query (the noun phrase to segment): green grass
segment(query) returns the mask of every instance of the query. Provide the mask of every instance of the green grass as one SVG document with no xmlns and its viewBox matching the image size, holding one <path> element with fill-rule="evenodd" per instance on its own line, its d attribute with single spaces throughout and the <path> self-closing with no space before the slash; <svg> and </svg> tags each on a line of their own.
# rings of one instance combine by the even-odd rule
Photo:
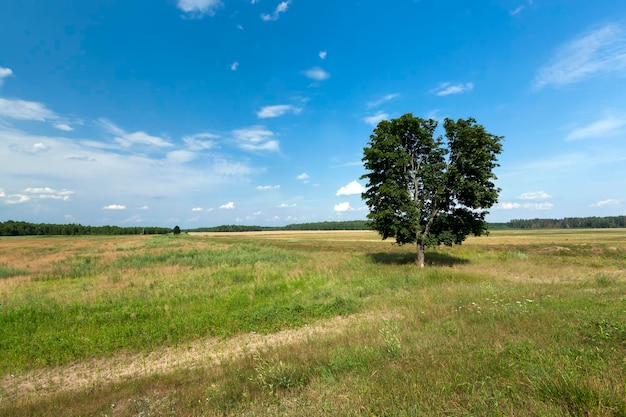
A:
<svg viewBox="0 0 626 417">
<path fill-rule="evenodd" d="M 0 368 L 5 376 L 12 372 L 17 379 L 32 372 L 139 352 L 157 351 L 216 335 L 225 341 L 250 334 L 268 334 L 268 342 L 218 363 L 207 358 L 205 366 L 165 371 L 109 384 L 96 384 L 74 392 L 60 391 L 8 400 L 12 388 L 6 381 L 0 389 L 0 416 L 276 415 L 505 416 L 626 416 L 626 231 L 606 233 L 538 232 L 534 241 L 531 234 L 506 231 L 456 247 L 429 251 L 426 260 L 431 266 L 423 270 L 414 268 L 412 248 L 396 247 L 367 234 L 230 235 L 135 238 L 116 243 L 109 239 L 80 241 L 66 250 L 67 256 L 26 271 L 30 279 L 8 277 L 0 282 Z M 355 312 L 366 315 L 341 331 L 303 337 L 281 345 L 271 344 L 271 333 L 287 329 L 299 329 Z M 7 268 L 23 268 L 1 258 Z"/>
</svg>

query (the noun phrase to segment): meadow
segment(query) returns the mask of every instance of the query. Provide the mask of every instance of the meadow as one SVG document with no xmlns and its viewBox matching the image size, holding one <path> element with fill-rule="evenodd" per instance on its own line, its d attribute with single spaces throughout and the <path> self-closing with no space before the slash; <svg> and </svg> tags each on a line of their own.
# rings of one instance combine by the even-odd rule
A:
<svg viewBox="0 0 626 417">
<path fill-rule="evenodd" d="M 468 239 L 462 246 L 428 249 L 425 269 L 414 267 L 414 247 L 382 242 L 375 233 L 362 231 L 320 232 L 203 233 L 186 235 L 0 238 L 0 416 L 469 416 L 626 416 L 626 229 L 561 230 L 493 231 L 489 236 Z"/>
</svg>

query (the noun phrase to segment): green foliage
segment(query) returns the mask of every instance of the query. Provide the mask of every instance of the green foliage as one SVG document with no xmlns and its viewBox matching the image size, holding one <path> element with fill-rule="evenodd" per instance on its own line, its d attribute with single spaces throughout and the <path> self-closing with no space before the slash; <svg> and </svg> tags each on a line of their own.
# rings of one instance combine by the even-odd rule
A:
<svg viewBox="0 0 626 417">
<path fill-rule="evenodd" d="M 132 235 L 155 234 L 166 234 L 172 231 L 171 229 L 159 227 L 129 227 L 107 226 L 85 226 L 78 224 L 37 224 L 20 221 L 14 221 L 10 220 L 5 222 L 0 222 L 0 236 L 49 236 L 53 235 L 64 236 L 87 235 Z"/>
<path fill-rule="evenodd" d="M 584 228 L 622 228 L 626 227 L 626 216 L 608 216 L 606 217 L 591 217 L 555 219 L 518 219 L 512 220 L 504 224 L 507 228 L 520 229 L 557 228 L 573 228 L 577 229 Z"/>
<path fill-rule="evenodd" d="M 362 195 L 370 209 L 368 216 L 372 228 L 380 233 L 383 238 L 394 238 L 398 244 L 417 243 L 418 247 L 459 244 L 470 234 L 478 236 L 486 232 L 485 216 L 489 207 L 496 203 L 499 190 L 495 187 L 493 169 L 498 166 L 496 156 L 501 153 L 501 137 L 490 134 L 472 118 L 444 121 L 445 140 L 440 136 L 434 137 L 438 122 L 414 117 L 410 113 L 389 121 L 381 121 L 370 137 L 369 147 L 364 148 L 363 162 L 368 173 L 361 177 L 368 180 L 367 190 Z"/>
</svg>

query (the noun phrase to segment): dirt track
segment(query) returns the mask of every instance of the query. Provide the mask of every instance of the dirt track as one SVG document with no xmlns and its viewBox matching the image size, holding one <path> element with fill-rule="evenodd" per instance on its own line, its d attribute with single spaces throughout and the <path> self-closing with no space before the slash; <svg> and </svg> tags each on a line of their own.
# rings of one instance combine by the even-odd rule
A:
<svg viewBox="0 0 626 417">
<path fill-rule="evenodd" d="M 2 378 L 0 385 L 0 402 L 11 401 L 18 397 L 24 398 L 28 396 L 44 396 L 61 392 L 78 391 L 96 386 L 102 386 L 142 377 L 169 373 L 181 369 L 190 369 L 219 364 L 225 360 L 230 360 L 271 347 L 277 347 L 316 337 L 338 333 L 359 323 L 370 322 L 382 317 L 374 314 L 361 314 L 345 317 L 337 317 L 314 325 L 292 330 L 287 330 L 268 335 L 250 334 L 241 335 L 222 341 L 212 338 L 198 340 L 179 346 L 160 349 L 149 353 L 121 354 L 113 357 L 84 361 L 65 366 L 33 370 L 19 375 L 7 375 Z"/>
</svg>

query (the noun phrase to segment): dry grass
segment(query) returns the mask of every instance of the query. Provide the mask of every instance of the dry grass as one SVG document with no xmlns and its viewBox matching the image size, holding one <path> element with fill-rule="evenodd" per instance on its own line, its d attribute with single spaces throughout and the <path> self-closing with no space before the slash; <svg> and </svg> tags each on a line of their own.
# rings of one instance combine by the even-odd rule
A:
<svg viewBox="0 0 626 417">
<path fill-rule="evenodd" d="M 133 329 L 158 329 L 163 323 L 180 333 L 188 323 L 223 308 L 224 320 L 205 334 L 193 326 L 176 341 L 146 338 L 147 346 L 122 345 L 110 351 L 95 350 L 55 366 L 37 364 L 5 371 L 0 384 L 0 414 L 4 416 L 43 415 L 145 416 L 154 415 L 547 415 L 626 416 L 626 230 L 541 230 L 537 231 L 493 231 L 489 237 L 471 238 L 461 246 L 428 251 L 425 271 L 413 267 L 414 247 L 398 247 L 370 232 L 280 232 L 212 234 L 164 238 L 132 236 L 116 237 L 0 239 L 0 266 L 15 272 L 0 280 L 0 314 L 54 307 L 62 334 L 66 312 L 83 311 L 84 319 L 66 322 L 79 328 L 92 314 L 123 315 L 107 327 L 126 326 L 140 319 L 146 323 Z M 11 336 L 0 342 L 3 356 L 10 355 L 14 346 Z M 68 348 L 77 350 L 86 339 L 73 339 Z"/>
</svg>

